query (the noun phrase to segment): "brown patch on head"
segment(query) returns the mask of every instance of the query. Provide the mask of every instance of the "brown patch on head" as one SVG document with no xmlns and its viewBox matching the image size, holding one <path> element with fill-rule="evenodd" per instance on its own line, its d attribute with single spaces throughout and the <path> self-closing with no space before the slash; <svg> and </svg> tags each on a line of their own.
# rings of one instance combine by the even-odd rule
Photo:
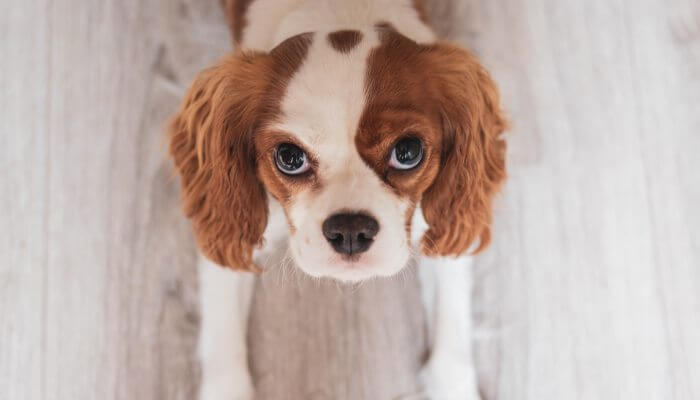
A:
<svg viewBox="0 0 700 400">
<path fill-rule="evenodd" d="M 226 16 L 233 37 L 234 43 L 239 44 L 242 42 L 243 31 L 247 24 L 246 14 L 250 6 L 255 0 L 220 0 Z"/>
<path fill-rule="evenodd" d="M 432 100 L 426 94 L 430 72 L 412 64 L 420 61 L 421 46 L 396 32 L 391 25 L 384 23 L 376 25 L 383 44 L 371 52 L 369 60 L 366 81 L 368 97 L 367 105 L 361 118 L 356 144 L 363 158 L 396 193 L 415 203 L 419 202 L 422 194 L 433 180 L 439 169 L 440 159 L 439 155 L 443 136 L 435 121 L 440 115 L 434 111 Z M 411 170 L 396 170 L 388 166 L 389 157 L 392 149 L 399 140 L 406 137 L 417 137 L 424 145 L 424 158 L 418 166 Z"/>
<path fill-rule="evenodd" d="M 386 35 L 393 33 L 398 34 L 393 25 L 388 22 L 384 21 L 380 21 L 375 24 L 374 27 L 381 41 L 384 42 L 390 38 Z"/>
<path fill-rule="evenodd" d="M 429 228 L 423 239 L 423 251 L 429 255 L 457 255 L 467 250 L 473 241 L 480 240 L 479 250 L 487 244 L 490 238 L 491 200 L 504 178 L 504 161 L 505 143 L 500 137 L 506 125 L 500 112 L 498 93 L 488 74 L 467 51 L 448 44 L 420 45 L 398 33 L 389 24 L 377 25 L 382 44 L 370 54 L 366 82 L 368 98 L 356 140 L 358 151 L 379 176 L 401 196 L 407 198 L 413 203 L 420 203 Z M 388 159 L 393 143 L 406 136 L 418 137 L 424 144 L 424 159 L 416 168 L 406 171 L 393 170 L 387 166 Z"/>
<path fill-rule="evenodd" d="M 334 32 L 327 34 L 327 39 L 330 45 L 336 50 L 342 53 L 349 53 L 352 49 L 358 45 L 362 38 L 362 33 L 358 31 L 354 30 L 342 30 Z"/>
<path fill-rule="evenodd" d="M 313 33 L 303 33 L 287 39 L 278 45 L 270 51 L 269 55 L 271 66 L 270 74 L 267 76 L 268 82 L 266 86 L 265 97 L 260 111 L 261 115 L 255 128 L 263 128 L 268 124 L 278 118 L 280 114 L 280 104 L 286 88 L 289 81 L 302 64 L 305 59 L 309 48 L 313 40 Z"/>
<path fill-rule="evenodd" d="M 181 176 L 184 208 L 186 214 L 192 221 L 198 244 L 204 254 L 219 264 L 236 269 L 256 270 L 252 257 L 253 247 L 260 245 L 267 222 L 267 194 L 258 176 L 256 143 L 259 129 L 279 114 L 279 104 L 288 81 L 302 63 L 311 40 L 310 35 L 300 35 L 283 43 L 269 54 L 254 52 L 241 52 L 228 57 L 199 75 L 187 93 L 179 111 L 170 124 L 170 153 Z"/>
<path fill-rule="evenodd" d="M 289 79 L 302 63 L 305 57 L 313 37 L 313 33 L 305 33 L 286 40 L 271 51 L 271 55 L 278 63 L 279 67 L 276 73 L 284 77 L 284 84 L 274 82 L 280 78 L 273 76 L 269 93 L 275 100 L 274 104 L 269 104 L 263 112 L 263 119 L 266 123 L 260 126 L 255 141 L 255 145 L 258 157 L 258 175 L 270 193 L 286 208 L 297 193 L 309 187 L 318 188 L 321 184 L 317 176 L 311 173 L 292 176 L 284 174 L 278 169 L 274 158 L 276 146 L 283 143 L 291 143 L 303 149 L 310 158 L 312 172 L 318 164 L 312 152 L 289 133 L 270 130 L 268 126 L 280 116 L 280 102 Z"/>
</svg>

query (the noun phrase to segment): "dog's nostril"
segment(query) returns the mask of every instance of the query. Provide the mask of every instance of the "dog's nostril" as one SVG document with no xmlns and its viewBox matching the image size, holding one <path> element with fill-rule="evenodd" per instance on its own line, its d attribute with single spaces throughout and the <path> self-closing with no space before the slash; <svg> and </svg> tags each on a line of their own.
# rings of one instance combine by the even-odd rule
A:
<svg viewBox="0 0 700 400">
<path fill-rule="evenodd" d="M 334 243 L 338 243 L 340 244 L 344 240 L 343 235 L 339 234 L 335 234 L 334 236 L 329 238 L 327 237 L 328 240 Z"/>
<path fill-rule="evenodd" d="M 373 242 L 374 238 L 379 230 L 379 224 L 375 219 L 367 215 L 360 213 L 344 213 L 333 215 L 325 220 L 322 226 L 323 234 L 334 249 L 336 251 L 342 254 L 351 255 L 367 251 Z"/>
</svg>

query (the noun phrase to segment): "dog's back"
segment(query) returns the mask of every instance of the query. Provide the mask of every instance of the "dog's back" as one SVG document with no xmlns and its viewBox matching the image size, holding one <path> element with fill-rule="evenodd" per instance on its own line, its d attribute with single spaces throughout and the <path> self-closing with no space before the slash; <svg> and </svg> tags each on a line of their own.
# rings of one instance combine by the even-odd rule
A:
<svg viewBox="0 0 700 400">
<path fill-rule="evenodd" d="M 421 0 L 323 0 L 222 0 L 234 42 L 244 48 L 268 51 L 287 38 L 306 32 L 360 28 L 383 23 L 389 23 L 405 35 L 418 42 L 428 42 L 434 40 L 434 35 L 429 26 Z"/>
</svg>

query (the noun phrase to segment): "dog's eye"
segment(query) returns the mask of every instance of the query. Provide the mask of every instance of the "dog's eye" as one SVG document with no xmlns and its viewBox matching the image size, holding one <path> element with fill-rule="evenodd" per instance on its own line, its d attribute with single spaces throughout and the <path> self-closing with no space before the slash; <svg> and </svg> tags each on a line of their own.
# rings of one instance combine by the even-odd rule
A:
<svg viewBox="0 0 700 400">
<path fill-rule="evenodd" d="M 285 143 L 277 146 L 275 153 L 276 164 L 279 170 L 284 173 L 290 175 L 297 175 L 305 172 L 311 167 L 305 152 L 297 146 L 289 143 Z"/>
<path fill-rule="evenodd" d="M 409 137 L 400 140 L 392 150 L 389 165 L 394 168 L 402 170 L 412 169 L 419 164 L 423 157 L 423 145 L 419 139 L 413 137 Z"/>
</svg>

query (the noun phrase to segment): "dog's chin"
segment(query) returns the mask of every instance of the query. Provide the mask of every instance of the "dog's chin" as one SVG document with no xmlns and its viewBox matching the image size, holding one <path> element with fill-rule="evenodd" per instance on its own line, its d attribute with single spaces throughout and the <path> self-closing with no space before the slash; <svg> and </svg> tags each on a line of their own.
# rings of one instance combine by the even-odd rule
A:
<svg viewBox="0 0 700 400">
<path fill-rule="evenodd" d="M 393 255 L 392 260 L 374 260 L 369 257 L 362 256 L 352 260 L 347 260 L 337 256 L 332 256 L 327 259 L 327 262 L 322 262 L 299 259 L 295 258 L 295 262 L 298 268 L 310 276 L 317 278 L 328 278 L 347 283 L 356 283 L 379 277 L 390 277 L 395 275 L 403 269 L 408 263 L 409 259 L 408 254 L 404 256 Z"/>
</svg>

